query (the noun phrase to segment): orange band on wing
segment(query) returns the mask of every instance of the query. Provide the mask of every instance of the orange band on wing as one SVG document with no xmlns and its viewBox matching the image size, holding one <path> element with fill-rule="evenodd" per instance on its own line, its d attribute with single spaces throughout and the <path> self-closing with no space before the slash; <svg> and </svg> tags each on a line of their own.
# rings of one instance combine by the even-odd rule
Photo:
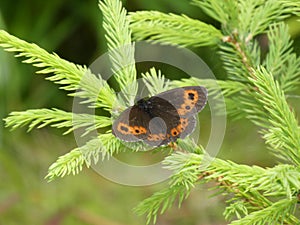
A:
<svg viewBox="0 0 300 225">
<path fill-rule="evenodd" d="M 137 135 L 146 134 L 147 132 L 146 128 L 145 128 L 141 126 L 130 126 L 127 124 L 123 123 L 119 123 L 117 127 L 117 130 L 121 133 L 125 135 L 134 134 L 132 135 Z"/>
</svg>

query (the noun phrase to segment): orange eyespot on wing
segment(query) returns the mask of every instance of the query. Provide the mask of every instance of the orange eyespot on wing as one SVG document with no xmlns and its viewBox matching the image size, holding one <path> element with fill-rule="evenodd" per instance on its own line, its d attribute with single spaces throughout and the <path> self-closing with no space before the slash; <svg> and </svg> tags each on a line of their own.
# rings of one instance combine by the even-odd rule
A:
<svg viewBox="0 0 300 225">
<path fill-rule="evenodd" d="M 174 137 L 178 136 L 180 133 L 177 129 L 178 128 L 172 128 L 171 131 L 171 135 Z"/>
<path fill-rule="evenodd" d="M 186 89 L 188 90 L 184 90 L 183 99 L 184 100 L 183 104 L 181 104 L 180 108 L 177 109 L 178 114 L 182 116 L 183 115 L 185 115 L 195 109 L 195 105 L 197 104 L 199 97 L 199 95 L 197 91 L 192 89 Z"/>
<path fill-rule="evenodd" d="M 189 101 L 197 102 L 199 97 L 198 92 L 196 90 L 190 89 L 189 90 L 185 90 L 184 95 L 184 99 L 185 99 Z"/>
</svg>

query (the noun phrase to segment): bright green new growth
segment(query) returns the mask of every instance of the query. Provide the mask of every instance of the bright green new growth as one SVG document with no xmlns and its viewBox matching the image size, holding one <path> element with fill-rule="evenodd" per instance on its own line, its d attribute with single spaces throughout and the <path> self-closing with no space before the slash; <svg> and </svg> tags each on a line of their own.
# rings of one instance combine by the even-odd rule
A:
<svg viewBox="0 0 300 225">
<path fill-rule="evenodd" d="M 163 162 L 166 168 L 174 172 L 167 187 L 140 203 L 135 210 L 138 214 L 146 214 L 148 223 L 156 222 L 158 214 L 163 213 L 176 202 L 180 205 L 183 200 L 187 198 L 192 188 L 204 182 L 216 181 L 216 186 L 224 195 L 228 196 L 228 206 L 224 212 L 225 219 L 232 220 L 231 224 L 299 224 L 300 221 L 294 214 L 300 188 L 300 141 L 299 126 L 293 111 L 286 101 L 286 94 L 298 88 L 300 76 L 300 59 L 293 53 L 292 42 L 288 34 L 288 27 L 281 21 L 292 15 L 300 16 L 300 3 L 296 0 L 269 0 L 265 1 L 257 0 L 224 1 L 214 0 L 193 0 L 192 4 L 200 8 L 210 16 L 221 23 L 221 30 L 184 15 L 166 14 L 156 11 L 131 13 L 126 18 L 126 11 L 118 0 L 103 0 L 99 5 L 103 14 L 110 59 L 117 83 L 124 94 L 124 99 L 119 98 L 102 77 L 97 76 L 84 66 L 76 65 L 47 52 L 36 45 L 20 40 L 4 31 L 0 31 L 0 45 L 8 51 L 16 52 L 18 57 L 28 58 L 22 62 L 33 64 L 40 69 L 39 74 L 50 74 L 46 79 L 53 81 L 63 89 L 69 91 L 71 96 L 76 96 L 93 108 L 103 108 L 113 114 L 120 109 L 115 109 L 116 102 L 123 107 L 132 103 L 135 96 L 127 93 L 137 93 L 136 72 L 134 61 L 134 46 L 131 42 L 131 29 L 136 40 L 146 39 L 164 44 L 194 47 L 205 46 L 217 47 L 229 80 L 218 81 L 206 80 L 190 79 L 168 82 L 159 70 L 153 69 L 143 75 L 146 86 L 152 95 L 168 89 L 173 86 L 196 85 L 200 83 L 208 89 L 210 95 L 217 99 L 221 94 L 226 98 L 227 112 L 231 118 L 247 118 L 260 128 L 267 147 L 274 156 L 285 160 L 286 164 L 281 163 L 272 168 L 262 168 L 258 166 L 247 166 L 220 159 L 210 159 L 205 150 L 188 139 L 178 141 L 178 147 L 183 151 L 170 154 Z M 111 119 L 105 116 L 69 113 L 58 109 L 35 109 L 22 112 L 13 112 L 5 119 L 6 125 L 14 129 L 25 126 L 30 130 L 48 125 L 59 128 L 67 128 L 65 134 L 80 128 L 86 129 L 83 135 L 111 126 Z M 110 129 L 105 133 L 100 133 L 83 145 L 62 156 L 50 167 L 47 177 L 50 180 L 70 174 L 77 174 L 85 164 L 89 166 L 98 161 L 100 157 L 105 158 L 126 149 L 112 134 Z M 257 41 L 254 37 L 259 34 L 267 34 L 269 42 L 269 51 L 263 60 Z M 207 167 L 201 167 L 203 161 L 210 161 Z M 221 87 L 222 93 L 218 92 Z"/>
<path fill-rule="evenodd" d="M 184 15 L 181 16 L 173 14 L 165 14 L 160 12 L 154 11 L 144 11 L 142 12 L 130 13 L 131 27 L 134 31 L 133 35 L 137 40 L 141 40 L 147 38 L 151 40 L 155 40 L 157 42 L 161 42 L 165 44 L 178 45 L 185 46 L 205 46 L 214 45 L 221 40 L 222 35 L 217 29 L 210 25 L 204 23 L 200 21 L 192 19 Z"/>
<path fill-rule="evenodd" d="M 104 18 L 103 25 L 106 31 L 106 37 L 109 53 L 110 59 L 112 63 L 112 70 L 114 74 L 127 101 L 127 104 L 132 105 L 134 102 L 134 98 L 137 92 L 137 84 L 135 81 L 136 77 L 136 73 L 134 55 L 134 45 L 131 40 L 131 31 L 129 28 L 129 22 L 126 16 L 127 12 L 122 6 L 121 1 L 115 1 L 106 0 L 102 1 L 99 1 L 99 6 L 103 14 Z"/>
<path fill-rule="evenodd" d="M 117 101 L 122 103 L 122 99 L 118 99 L 114 91 L 109 86 L 106 81 L 102 79 L 100 75 L 94 75 L 88 68 L 74 64 L 62 59 L 57 54 L 50 54 L 36 45 L 28 43 L 13 36 L 2 30 L 0 33 L 0 45 L 8 51 L 13 52 L 18 52 L 17 57 L 23 57 L 27 58 L 23 62 L 32 64 L 41 69 L 36 73 L 43 74 L 50 74 L 46 79 L 50 80 L 59 85 L 61 89 L 69 91 L 71 96 L 83 99 L 81 103 L 88 103 L 91 108 L 102 108 L 110 112 L 115 106 Z M 119 1 L 108 1 L 99 2 L 104 15 L 104 26 L 107 32 L 106 37 L 108 44 L 109 54 L 113 66 L 112 70 L 115 74 L 116 80 L 125 94 L 124 97 L 129 96 L 126 106 L 133 101 L 134 95 L 127 95 L 126 92 L 135 93 L 137 89 L 135 80 L 136 74 L 133 55 L 134 51 L 131 41 L 131 31 L 128 29 L 129 23 L 126 17 L 126 12 Z M 13 112 L 5 120 L 7 127 L 16 128 L 27 126 L 29 131 L 35 127 L 41 128 L 47 125 L 54 127 L 68 129 L 64 134 L 69 133 L 80 128 L 84 128 L 85 132 L 81 135 L 85 135 L 91 132 L 96 132 L 98 128 L 104 128 L 110 126 L 112 122 L 111 118 L 103 116 L 86 114 L 76 114 L 67 112 L 57 109 L 33 109 L 22 112 Z M 120 141 L 115 138 L 110 130 L 105 133 L 101 133 L 94 137 L 84 145 L 77 148 L 62 156 L 50 167 L 47 177 L 50 180 L 69 174 L 75 174 L 82 170 L 84 164 L 90 166 L 92 162 L 96 164 L 100 156 L 104 158 L 125 149 L 121 145 Z"/>
</svg>

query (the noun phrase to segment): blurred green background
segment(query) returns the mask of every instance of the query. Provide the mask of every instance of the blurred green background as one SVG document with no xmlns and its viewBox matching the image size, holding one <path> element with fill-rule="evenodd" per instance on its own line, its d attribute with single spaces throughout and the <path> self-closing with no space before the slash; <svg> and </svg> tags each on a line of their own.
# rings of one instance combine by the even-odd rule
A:
<svg viewBox="0 0 300 225">
<path fill-rule="evenodd" d="M 72 135 L 62 136 L 63 131 L 47 128 L 26 133 L 26 129 L 21 129 L 11 132 L 5 128 L 1 119 L 0 128 L 0 224 L 10 225 L 17 224 L 74 225 L 78 224 L 101 225 L 144 224 L 144 219 L 135 215 L 132 210 L 139 202 L 164 186 L 163 184 L 146 187 L 130 187 L 113 183 L 100 176 L 91 169 L 84 169 L 78 176 L 70 176 L 48 183 L 44 178 L 50 165 L 61 155 L 77 146 Z M 48 1 L 30 0 L 0 0 L 0 28 L 5 30 L 14 35 L 27 41 L 36 43 L 50 52 L 56 52 L 59 56 L 75 63 L 89 65 L 98 56 L 105 52 L 106 48 L 102 26 L 102 15 L 97 5 L 97 0 L 67 0 L 63 1 L 57 0 Z M 20 59 L 15 59 L 12 54 L 5 53 L 0 48 L 0 118 L 4 118 L 12 111 L 21 111 L 32 108 L 59 108 L 68 111 L 72 111 L 72 99 L 50 82 L 44 80 L 43 76 L 35 74 L 36 69 L 30 65 L 23 65 Z M 274 158 L 265 150 L 261 139 L 256 127 L 246 120 L 228 121 L 225 141 L 218 157 L 249 165 L 272 166 L 275 162 Z M 213 191 L 207 191 L 212 184 L 197 187 L 193 190 L 189 199 L 184 202 L 180 211 L 175 207 L 160 217 L 157 224 L 190 225 L 226 224 L 222 216 L 224 198 L 220 197 L 209 198 Z M 205 16 L 199 8 L 190 5 L 188 1 L 155 0 L 149 1 L 130 0 L 123 3 L 128 11 L 145 10 L 158 10 L 164 12 L 183 13 L 211 24 L 218 27 L 218 23 Z M 216 51 L 206 48 L 192 50 L 203 58 L 218 78 L 222 79 L 226 77 Z M 294 44 L 296 51 L 300 53 L 299 36 L 299 23 L 295 23 L 296 19 L 290 19 L 291 33 L 296 40 Z M 297 107 L 299 99 L 291 97 L 291 103 Z M 209 118 L 209 113 L 205 110 L 203 116 Z M 209 129 L 207 124 L 202 130 Z"/>
</svg>

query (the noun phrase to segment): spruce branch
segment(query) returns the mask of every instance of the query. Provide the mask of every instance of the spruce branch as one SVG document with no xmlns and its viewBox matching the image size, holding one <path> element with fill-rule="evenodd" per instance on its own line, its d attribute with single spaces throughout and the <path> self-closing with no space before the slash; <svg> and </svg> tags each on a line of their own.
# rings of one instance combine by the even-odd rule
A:
<svg viewBox="0 0 300 225">
<path fill-rule="evenodd" d="M 76 92 L 77 93 L 71 94 L 69 95 L 84 99 L 79 103 L 89 104 L 89 107 L 107 109 L 105 110 L 110 111 L 117 100 L 115 93 L 112 88 L 108 85 L 106 81 L 102 79 L 100 75 L 95 75 L 88 69 L 85 73 L 80 82 L 79 87 Z"/>
<path fill-rule="evenodd" d="M 297 204 L 297 198 L 293 197 L 295 198 L 289 199 L 283 199 L 262 210 L 253 212 L 250 214 L 241 219 L 234 221 L 230 224 L 234 225 L 236 224 L 263 225 L 272 223 L 275 224 L 299 224 L 300 221 L 291 214 L 294 213 L 295 209 L 295 205 Z"/>
<path fill-rule="evenodd" d="M 220 53 L 222 58 L 224 61 L 225 69 L 228 71 L 230 80 L 231 79 L 242 81 L 245 85 L 245 90 L 240 92 L 240 96 L 234 97 L 233 101 L 229 100 L 226 100 L 227 103 L 230 102 L 227 113 L 234 116 L 241 115 L 245 116 L 244 112 L 249 113 L 256 106 L 255 108 L 261 108 L 265 106 L 261 105 L 251 93 L 255 93 L 256 89 L 249 83 L 249 77 L 254 77 L 252 68 L 257 68 L 260 64 L 260 55 L 257 44 L 253 43 L 243 43 L 238 37 L 238 32 L 231 37 L 226 40 L 227 45 L 222 45 Z M 271 25 L 268 35 L 270 38 L 270 51 L 267 55 L 266 59 L 264 63 L 270 70 L 275 72 L 274 76 L 279 81 L 281 88 L 285 91 L 289 91 L 294 90 L 299 82 L 299 63 L 300 59 L 296 57 L 296 55 L 292 53 L 291 42 L 287 33 L 286 27 L 282 23 Z M 264 114 L 261 110 L 257 110 L 255 115 L 251 115 L 252 119 L 257 118 L 264 118 Z M 257 125 L 265 127 L 267 124 L 256 121 Z M 230 104 L 235 102 L 239 105 Z M 237 111 L 241 113 L 233 113 Z"/>
<path fill-rule="evenodd" d="M 216 159 L 209 164 L 208 167 L 201 167 L 203 157 L 208 161 L 209 156 L 205 156 L 202 154 L 176 152 L 165 158 L 163 162 L 166 168 L 174 172 L 169 183 L 169 187 L 159 192 L 154 194 L 139 204 L 135 210 L 140 214 L 146 214 L 148 223 L 152 220 L 156 220 L 159 209 L 163 209 L 162 212 L 166 209 L 171 207 L 176 197 L 180 198 L 180 204 L 182 200 L 187 197 L 190 191 L 198 182 L 217 181 L 220 188 L 228 191 L 228 193 L 235 193 L 234 201 L 238 200 L 243 201 L 246 206 L 257 209 L 262 209 L 269 206 L 271 202 L 261 195 L 255 187 L 247 188 L 252 181 L 266 176 L 265 169 L 258 167 L 252 167 L 244 165 L 238 165 L 232 162 Z M 277 179 L 275 183 L 279 188 L 280 184 L 276 184 Z"/>
<path fill-rule="evenodd" d="M 279 165 L 273 168 L 266 169 L 256 166 L 239 165 L 232 162 L 219 159 L 210 160 L 202 154 L 186 153 L 177 152 L 167 157 L 164 161 L 166 168 L 174 172 L 171 179 L 170 183 L 176 186 L 180 184 L 186 187 L 187 190 L 192 187 L 199 181 L 216 181 L 219 188 L 226 190 L 227 193 L 234 193 L 235 196 L 229 201 L 234 204 L 239 201 L 238 209 L 243 208 L 243 212 L 248 212 L 248 208 L 252 211 L 260 210 L 264 210 L 274 204 L 282 204 L 280 203 L 273 203 L 265 197 L 270 196 L 280 196 L 285 199 L 292 199 L 294 194 L 300 189 L 300 173 L 299 168 L 288 165 Z M 202 167 L 203 157 L 211 162 L 207 167 Z M 230 213 L 237 213 L 231 204 L 231 212 L 227 210 L 226 215 L 228 217 Z M 278 208 L 276 213 L 282 215 L 286 215 Z M 297 220 L 293 217 L 291 217 L 292 221 Z M 273 219 L 271 214 L 269 220 Z M 170 189 L 174 186 L 170 185 Z M 287 217 L 286 221 L 290 221 Z M 271 208 L 274 210 L 277 208 Z"/>
<path fill-rule="evenodd" d="M 172 154 L 171 156 L 166 157 L 162 164 L 164 164 L 166 169 L 172 170 L 174 173 L 171 178 L 169 183 L 171 188 L 178 185 L 183 186 L 188 190 L 192 188 L 199 179 L 199 167 L 201 163 L 201 160 L 200 160 L 192 154 L 180 153 L 176 154 Z M 184 155 L 185 160 L 181 160 L 183 155 Z"/>
<path fill-rule="evenodd" d="M 111 125 L 111 120 L 109 117 L 101 116 L 97 116 L 86 114 L 75 114 L 61 110 L 57 109 L 32 109 L 27 111 L 19 112 L 14 112 L 10 113 L 8 117 L 4 119 L 7 127 L 11 127 L 13 130 L 28 125 L 28 131 L 30 131 L 34 128 L 42 128 L 49 125 L 56 128 L 70 128 L 63 134 L 67 134 L 79 128 L 85 127 L 86 131 L 85 135 L 86 134 L 92 131 L 97 129 L 106 127 Z"/>
<path fill-rule="evenodd" d="M 260 56 L 256 53 L 260 53 L 259 49 L 257 44 L 253 43 L 249 44 L 241 41 L 239 38 L 239 34 L 237 31 L 231 36 L 225 37 L 223 38 L 224 44 L 220 46 L 220 50 L 219 53 L 223 61 L 224 67 L 228 74 L 228 79 L 235 80 L 241 82 L 248 83 L 247 77 L 250 75 L 252 68 L 258 66 L 260 62 Z"/>
<path fill-rule="evenodd" d="M 120 141 L 113 136 L 110 132 L 103 134 L 99 134 L 99 136 L 91 139 L 82 146 L 74 149 L 68 153 L 59 157 L 57 161 L 52 164 L 49 168 L 47 176 L 45 178 L 51 181 L 58 177 L 63 177 L 66 175 L 73 174 L 73 175 L 77 174 L 81 171 L 84 164 L 88 167 L 92 164 L 97 164 L 100 158 L 103 160 L 110 157 L 114 154 L 126 150 Z"/>
<path fill-rule="evenodd" d="M 85 162 L 84 158 L 81 151 L 77 148 L 64 155 L 59 157 L 58 160 L 49 167 L 47 176 L 44 178 L 50 181 L 51 181 L 58 177 L 63 177 L 67 175 L 73 174 L 74 175 L 79 173 L 82 169 L 83 165 Z"/>
<path fill-rule="evenodd" d="M 186 189 L 186 187 L 182 185 L 176 185 L 178 186 L 174 186 L 171 188 L 166 188 L 155 193 L 150 197 L 141 202 L 134 210 L 138 215 L 142 215 L 146 214 L 146 224 L 150 224 L 151 222 L 156 223 L 157 217 L 158 214 L 162 214 L 167 210 L 172 207 L 176 200 L 178 200 L 178 205 L 180 208 L 181 202 L 189 196 L 190 191 Z"/>
<path fill-rule="evenodd" d="M 238 28 L 239 32 L 249 35 L 253 37 L 266 31 L 270 25 L 276 21 L 282 21 L 289 16 L 293 10 L 291 7 L 287 7 L 280 1 L 274 0 L 262 1 L 252 0 L 247 1 L 239 1 L 239 7 L 240 11 L 239 14 L 238 19 L 240 23 Z"/>
<path fill-rule="evenodd" d="M 147 72 L 144 74 L 142 74 L 143 80 L 145 85 L 152 96 L 157 94 L 168 90 L 170 86 L 170 82 L 166 79 L 164 75 L 162 75 L 160 70 L 156 71 L 155 68 L 151 68 L 149 72 Z"/>
<path fill-rule="evenodd" d="M 59 157 L 58 160 L 49 167 L 47 176 L 45 178 L 49 181 L 51 181 L 58 177 L 65 177 L 63 176 L 68 175 L 72 174 L 75 175 L 79 173 L 82 169 L 84 164 L 88 167 L 90 166 L 92 162 L 96 164 L 98 162 L 99 158 L 99 154 L 101 150 L 102 146 L 102 141 L 98 138 L 94 138 L 86 143 L 86 144 L 80 147 L 74 149 L 68 153 L 64 155 Z"/>
<path fill-rule="evenodd" d="M 156 11 L 141 11 L 133 13 L 129 13 L 129 18 L 131 22 L 130 28 L 133 30 L 133 35 L 136 40 L 142 40 L 146 39 L 151 40 L 155 42 L 160 42 L 164 44 L 178 45 L 183 47 L 190 46 L 196 47 L 203 46 L 213 46 L 220 42 L 222 35 L 219 31 L 212 26 L 204 23 L 198 20 L 192 19 L 185 15 L 167 14 Z"/>
<path fill-rule="evenodd" d="M 294 90 L 299 80 L 299 65 L 298 67 L 299 59 L 295 55 L 291 53 L 290 47 L 290 42 L 288 37 L 281 39 L 276 38 L 275 35 L 285 35 L 285 27 L 280 24 L 271 28 L 270 32 L 275 42 L 285 41 L 285 48 L 283 52 L 280 48 L 280 43 L 274 44 L 273 49 L 271 49 L 267 60 L 270 65 L 269 68 L 273 69 L 271 62 L 280 62 L 284 61 L 286 66 L 281 66 L 280 70 L 286 73 L 280 73 L 274 69 L 278 74 L 278 81 L 271 82 L 265 82 L 265 80 L 257 79 L 252 70 L 248 71 L 250 75 L 248 79 L 255 83 L 253 85 L 255 88 L 250 93 L 249 90 L 253 89 L 249 85 L 245 91 L 241 91 L 239 97 L 233 97 L 231 103 L 227 109 L 227 112 L 233 116 L 242 115 L 247 117 L 252 120 L 255 124 L 263 128 L 264 137 L 272 152 L 278 157 L 284 160 L 289 159 L 289 161 L 297 165 L 299 162 L 299 140 L 298 125 L 295 116 L 286 102 L 285 97 L 281 90 L 282 89 L 287 91 Z M 273 93 L 261 91 L 255 82 L 259 82 L 267 89 L 274 88 Z M 245 70 L 252 68 L 244 65 Z M 250 61 L 248 60 L 243 60 L 243 64 Z M 238 108 L 241 113 L 236 114 Z M 280 50 L 277 54 L 278 50 L 276 46 L 278 46 Z M 281 93 L 280 97 L 277 93 Z M 276 32 L 274 30 L 276 26 Z"/>
<path fill-rule="evenodd" d="M 206 14 L 210 16 L 217 21 L 221 22 L 227 24 L 225 23 L 231 22 L 229 23 L 237 22 L 238 8 L 238 2 L 236 1 L 228 1 L 208 0 L 192 0 L 192 4 L 201 8 Z"/>
<path fill-rule="evenodd" d="M 253 71 L 254 77 L 249 79 L 259 91 L 254 96 L 261 105 L 253 105 L 251 104 L 247 111 L 249 115 L 248 117 L 264 129 L 263 133 L 266 143 L 277 156 L 285 160 L 288 160 L 296 165 L 300 165 L 300 136 L 298 123 L 294 113 L 289 106 L 285 98 L 284 92 L 281 89 L 278 82 L 274 80 L 274 77 L 265 68 L 261 67 Z"/>
<path fill-rule="evenodd" d="M 269 51 L 263 64 L 265 67 L 278 81 L 282 89 L 286 92 L 292 91 L 296 89 L 298 83 L 299 85 L 300 73 L 300 58 L 296 56 L 296 54 L 292 52 L 293 50 L 292 46 L 293 42 L 290 38 L 288 31 L 288 26 L 283 23 L 279 23 L 277 24 L 273 24 L 270 28 L 268 32 L 269 46 Z"/>
<path fill-rule="evenodd" d="M 61 58 L 57 55 L 55 53 L 51 54 L 46 51 L 35 44 L 29 43 L 9 34 L 1 29 L 0 31 L 0 46 L 4 48 L 6 51 L 19 53 L 15 57 L 24 57 L 28 58 L 22 61 L 25 63 L 31 64 L 36 67 L 41 68 L 37 73 L 42 74 L 52 74 L 47 77 L 48 80 L 60 85 L 60 88 L 72 92 L 79 90 L 79 97 L 92 99 L 90 100 L 94 102 L 95 107 L 104 107 L 108 109 L 111 109 L 114 99 L 114 92 L 109 87 L 106 82 L 99 77 L 92 75 L 90 71 L 84 66 L 76 65 Z M 110 96 L 109 98 L 103 98 L 103 95 Z M 71 93 L 71 95 L 75 95 L 75 93 Z"/>
<path fill-rule="evenodd" d="M 132 105 L 138 88 L 136 81 L 136 72 L 134 56 L 134 45 L 131 41 L 131 31 L 129 28 L 129 22 L 126 16 L 127 13 L 125 9 L 120 1 L 112 0 L 104 0 L 99 2 L 99 6 L 103 14 L 103 26 L 106 32 L 106 38 L 108 47 L 108 51 L 112 65 L 112 70 L 114 73 L 116 79 L 120 86 L 121 90 L 124 94 L 128 105 Z"/>
<path fill-rule="evenodd" d="M 300 2 L 297 0 L 281 0 L 282 4 L 283 4 L 287 7 L 291 8 L 294 10 L 291 13 L 298 17 L 300 17 Z"/>
<path fill-rule="evenodd" d="M 241 36 L 240 37 L 244 41 L 248 41 L 257 35 L 262 33 L 266 31 L 270 25 L 276 21 L 282 21 L 293 13 L 295 13 L 295 8 L 300 5 L 294 1 L 277 0 L 257 1 L 259 0 L 239 1 L 235 1 L 199 0 L 193 0 L 192 3 L 199 7 L 211 17 L 225 25 L 224 30 L 226 32 L 232 33 L 234 31 L 229 29 L 234 29 L 238 30 Z"/>
<path fill-rule="evenodd" d="M 106 132 L 108 133 L 102 134 L 99 137 L 102 147 L 101 149 L 102 159 L 108 158 L 112 156 L 114 154 L 116 154 L 126 149 L 120 140 L 115 138 L 115 137 L 111 132 L 111 131 Z"/>
</svg>

